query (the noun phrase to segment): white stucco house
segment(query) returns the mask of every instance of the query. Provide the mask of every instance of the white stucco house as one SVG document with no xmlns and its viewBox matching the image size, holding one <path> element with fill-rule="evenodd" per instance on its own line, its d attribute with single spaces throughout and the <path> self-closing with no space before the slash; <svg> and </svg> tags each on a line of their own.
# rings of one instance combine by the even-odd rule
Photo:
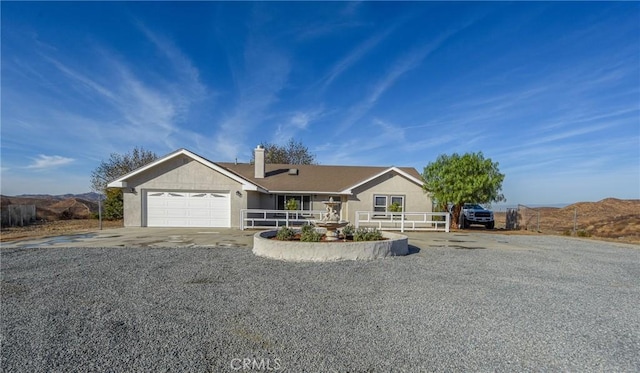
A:
<svg viewBox="0 0 640 373">
<path fill-rule="evenodd" d="M 339 212 L 343 220 L 355 221 L 355 211 L 369 211 L 386 212 L 391 204 L 395 202 L 401 205 L 404 211 L 432 211 L 431 198 L 422 190 L 423 180 L 415 168 L 398 167 L 342 166 L 265 164 L 264 149 L 260 146 L 255 149 L 255 164 L 213 162 L 185 149 L 180 149 L 162 157 L 109 183 L 108 187 L 124 189 L 124 225 L 130 227 L 240 227 L 243 209 L 285 210 L 285 202 L 292 198 L 298 201 L 300 210 L 325 210 L 323 202 L 332 197 L 336 201 L 341 201 Z"/>
</svg>

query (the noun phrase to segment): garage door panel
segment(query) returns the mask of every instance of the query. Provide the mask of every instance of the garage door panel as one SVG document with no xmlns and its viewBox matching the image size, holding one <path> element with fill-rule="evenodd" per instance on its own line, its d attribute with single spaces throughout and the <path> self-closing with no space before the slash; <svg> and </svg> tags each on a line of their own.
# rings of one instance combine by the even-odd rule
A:
<svg viewBox="0 0 640 373">
<path fill-rule="evenodd" d="M 207 219 L 211 217 L 211 211 L 208 209 L 194 209 L 189 211 L 189 217 L 196 219 Z"/>
<path fill-rule="evenodd" d="M 184 227 L 230 227 L 230 196 L 228 193 L 196 192 L 170 192 L 153 192 L 147 194 L 147 226 Z"/>
</svg>

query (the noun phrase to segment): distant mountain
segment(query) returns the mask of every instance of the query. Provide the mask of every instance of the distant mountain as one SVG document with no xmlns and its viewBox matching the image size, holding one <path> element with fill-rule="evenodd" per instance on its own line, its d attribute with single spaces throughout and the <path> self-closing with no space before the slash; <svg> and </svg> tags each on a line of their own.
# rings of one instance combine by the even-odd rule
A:
<svg viewBox="0 0 640 373">
<path fill-rule="evenodd" d="M 95 193 L 75 194 L 51 196 L 53 195 L 32 195 L 10 196 L 0 195 L 0 209 L 4 210 L 9 205 L 35 205 L 37 219 L 46 221 L 65 219 L 84 219 L 89 218 L 98 211 L 97 194 Z M 89 198 L 95 198 L 93 201 Z"/>
<path fill-rule="evenodd" d="M 100 194 L 93 192 L 86 192 L 88 193 L 76 194 L 53 195 L 45 194 L 24 194 L 12 197 L 27 198 L 41 199 L 58 200 L 63 200 L 71 198 L 76 198 L 85 200 L 89 201 L 93 201 L 97 202 L 99 198 Z M 104 199 L 104 195 L 102 198 Z"/>
</svg>

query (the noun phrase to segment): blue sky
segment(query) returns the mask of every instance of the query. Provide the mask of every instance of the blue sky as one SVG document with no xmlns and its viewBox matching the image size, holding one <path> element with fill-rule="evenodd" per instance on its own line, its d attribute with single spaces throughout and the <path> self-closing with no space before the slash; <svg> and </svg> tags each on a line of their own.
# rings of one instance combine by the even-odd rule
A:
<svg viewBox="0 0 640 373">
<path fill-rule="evenodd" d="M 608 197 L 640 199 L 640 3 L 544 2 L 525 3 L 351 2 L 184 2 L 1 2 L 1 178 L 2 194 L 45 193 L 55 194 L 88 192 L 90 172 L 112 152 L 123 153 L 138 145 L 162 155 L 184 147 L 213 161 L 249 161 L 253 147 L 263 141 L 284 144 L 292 137 L 306 145 L 321 164 L 412 166 L 420 172 L 439 155 L 481 151 L 506 174 L 503 190 L 508 204 L 546 204 L 595 201 Z"/>
</svg>

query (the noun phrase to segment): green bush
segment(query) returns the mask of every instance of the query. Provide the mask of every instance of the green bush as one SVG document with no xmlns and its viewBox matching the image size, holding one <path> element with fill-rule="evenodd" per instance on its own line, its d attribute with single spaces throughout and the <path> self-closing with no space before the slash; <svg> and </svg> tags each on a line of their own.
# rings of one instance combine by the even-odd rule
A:
<svg viewBox="0 0 640 373">
<path fill-rule="evenodd" d="M 283 227 L 277 230 L 276 239 L 284 241 L 291 240 L 295 237 L 295 231 L 292 229 L 287 227 Z"/>
<path fill-rule="evenodd" d="M 291 198 L 286 203 L 286 210 L 297 210 L 299 209 L 299 205 L 297 201 L 295 199 Z"/>
<path fill-rule="evenodd" d="M 106 220 L 118 220 L 123 218 L 123 194 L 121 189 L 108 189 L 106 193 L 106 198 L 103 205 L 103 218 Z"/>
<path fill-rule="evenodd" d="M 315 230 L 316 229 L 311 226 L 307 225 L 303 227 L 301 235 L 300 240 L 300 241 L 305 242 L 318 242 L 322 239 L 322 234 Z M 305 227 L 309 227 L 310 228 L 305 228 Z"/>
<path fill-rule="evenodd" d="M 580 230 L 576 232 L 576 235 L 579 237 L 591 237 L 591 234 L 588 232 L 584 230 Z"/>
<path fill-rule="evenodd" d="M 353 235 L 355 231 L 355 227 L 352 225 L 350 224 L 342 228 L 341 232 L 345 237 L 345 238 L 349 236 L 353 236 Z"/>
<path fill-rule="evenodd" d="M 382 234 L 377 228 L 357 228 L 353 234 L 353 241 L 374 241 L 383 239 Z"/>
<path fill-rule="evenodd" d="M 311 225 L 306 224 L 301 227 L 301 234 L 304 234 L 315 230 L 315 228 Z"/>
<path fill-rule="evenodd" d="M 402 207 L 399 203 L 395 202 L 388 206 L 388 210 L 391 212 L 402 212 Z"/>
</svg>

